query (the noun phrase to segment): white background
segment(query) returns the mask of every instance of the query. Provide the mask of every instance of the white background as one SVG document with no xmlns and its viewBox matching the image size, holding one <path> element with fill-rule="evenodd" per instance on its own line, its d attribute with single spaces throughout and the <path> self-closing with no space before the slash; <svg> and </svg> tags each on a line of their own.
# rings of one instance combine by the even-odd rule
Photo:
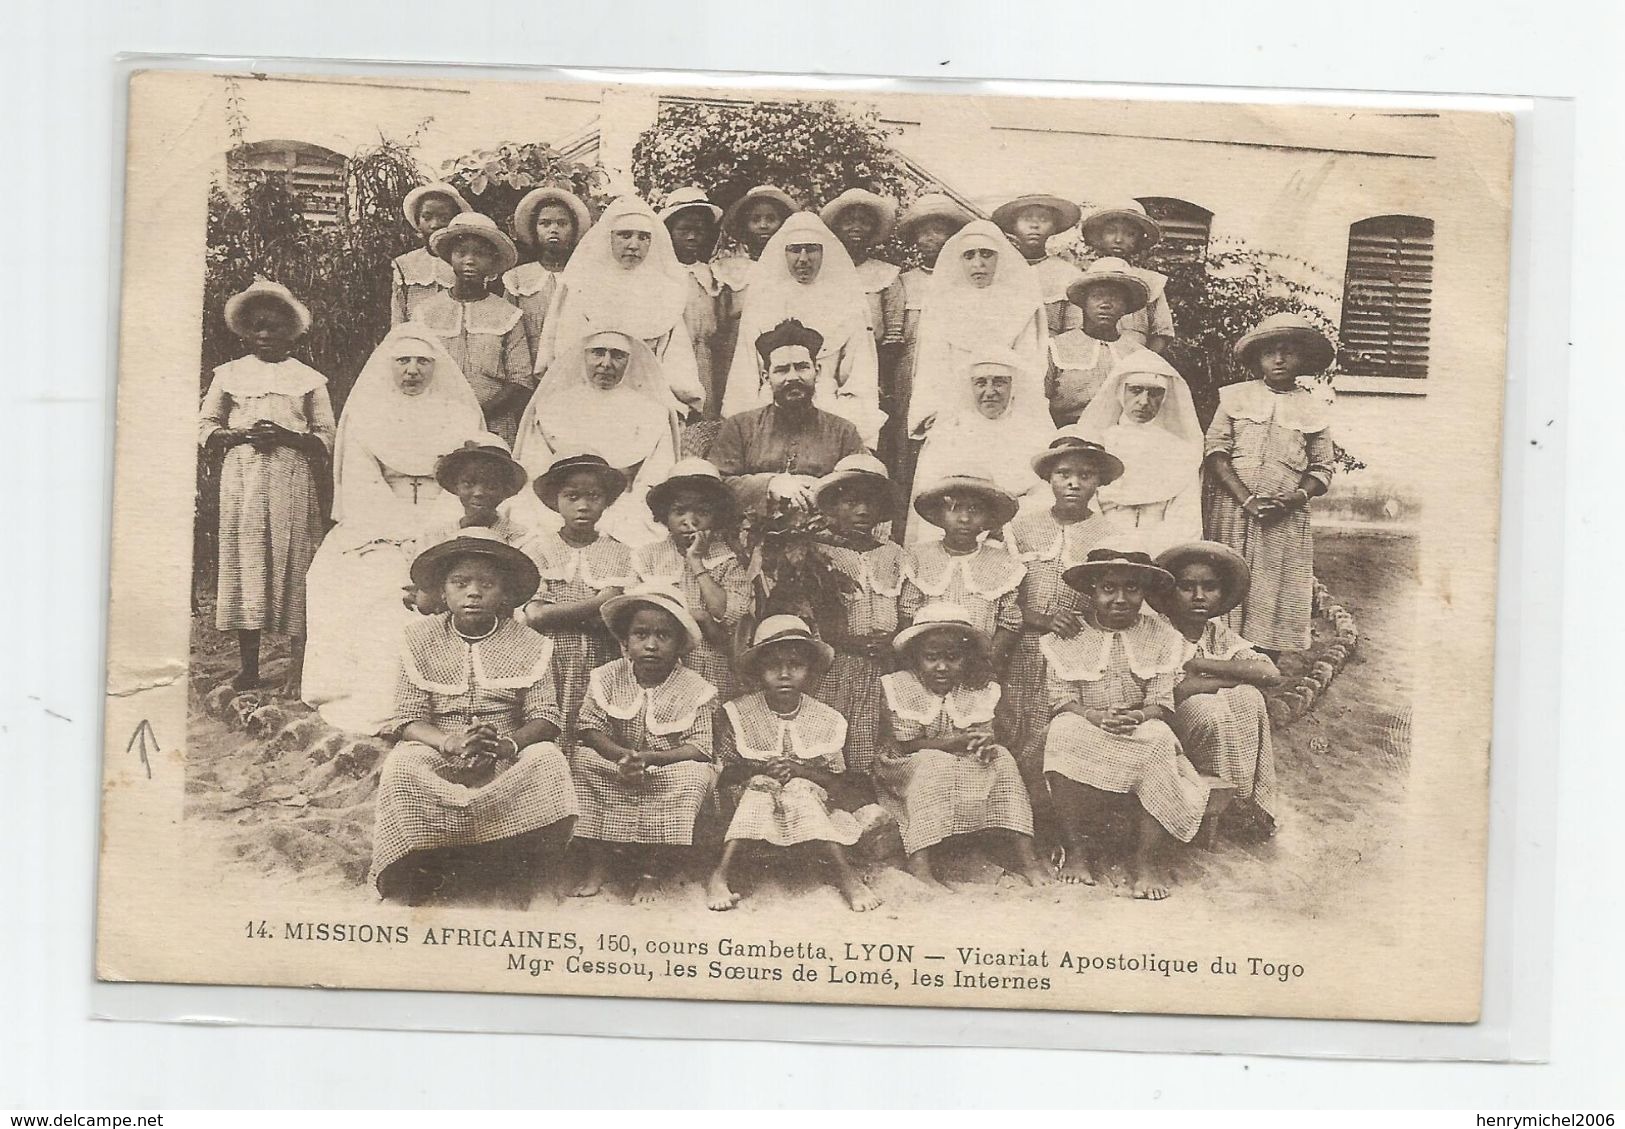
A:
<svg viewBox="0 0 1625 1129">
<path fill-rule="evenodd" d="M 0 1109 L 289 1105 L 829 1104 L 1350 1105 L 1564 1108 L 1620 1105 L 1621 925 L 1619 737 L 1614 654 L 1622 623 L 1612 572 L 1621 378 L 1612 341 L 1619 318 L 1622 17 L 1616 0 L 1500 4 L 1147 2 L 741 4 L 354 2 L 292 0 L 249 6 L 217 0 L 11 0 L 1 21 L 5 260 L 0 394 L 7 445 L 0 572 L 0 750 Z M 1542 325 L 1569 323 L 1572 350 L 1535 357 L 1531 380 L 1568 369 L 1575 414 L 1506 438 L 1528 447 L 1536 505 L 1566 506 L 1565 565 L 1502 578 L 1527 607 L 1563 608 L 1562 716 L 1535 717 L 1550 744 L 1534 753 L 1561 784 L 1555 844 L 1539 828 L 1519 828 L 1557 867 L 1551 1063 L 1545 1065 L 1397 1064 L 1206 1056 L 918 1049 L 122 1024 L 90 1021 L 92 907 L 111 364 L 118 90 L 113 55 L 134 52 L 1075 80 L 1544 95 L 1578 99 L 1573 307 L 1530 293 Z M 1567 478 L 1566 502 L 1540 486 Z"/>
</svg>

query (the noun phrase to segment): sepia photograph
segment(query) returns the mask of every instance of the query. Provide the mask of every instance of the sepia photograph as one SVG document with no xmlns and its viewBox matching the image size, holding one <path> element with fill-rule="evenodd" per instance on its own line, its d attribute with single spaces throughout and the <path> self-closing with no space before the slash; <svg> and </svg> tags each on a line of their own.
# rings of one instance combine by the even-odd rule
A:
<svg viewBox="0 0 1625 1129">
<path fill-rule="evenodd" d="M 1050 96 L 772 86 L 144 70 L 129 83 L 97 971 L 107 980 L 1472 1023 L 1480 1015 L 1513 130 L 1506 116 L 1415 106 L 1104 99 L 1062 85 Z"/>
</svg>

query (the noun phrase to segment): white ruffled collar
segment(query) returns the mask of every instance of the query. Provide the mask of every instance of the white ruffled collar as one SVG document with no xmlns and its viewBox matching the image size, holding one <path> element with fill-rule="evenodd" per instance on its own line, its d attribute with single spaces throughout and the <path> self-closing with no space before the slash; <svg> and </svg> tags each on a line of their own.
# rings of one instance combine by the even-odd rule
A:
<svg viewBox="0 0 1625 1129">
<path fill-rule="evenodd" d="M 300 397 L 327 385 L 327 377 L 292 357 L 273 364 L 249 354 L 218 366 L 215 370 L 217 387 L 238 400 L 265 395 Z"/>
<path fill-rule="evenodd" d="M 940 540 L 916 546 L 905 558 L 904 576 L 929 597 L 940 597 L 948 590 L 957 572 L 965 593 L 993 601 L 1016 589 L 1026 574 L 1025 566 L 1010 551 L 994 548 L 984 541 L 974 553 L 962 555 L 950 554 Z"/>
<path fill-rule="evenodd" d="M 401 281 L 407 285 L 428 286 L 448 290 L 455 283 L 455 277 L 448 263 L 429 252 L 427 248 L 421 247 L 395 258 L 394 264 Z"/>
<path fill-rule="evenodd" d="M 652 736 L 665 736 L 682 733 L 692 727 L 700 710 L 710 705 L 718 693 L 714 685 L 679 661 L 665 680 L 656 687 L 644 687 L 637 680 L 628 661 L 623 658 L 594 669 L 589 676 L 588 693 L 609 716 L 626 721 L 642 715 L 645 729 Z"/>
<path fill-rule="evenodd" d="M 497 689 L 525 689 L 548 677 L 553 648 L 552 641 L 511 620 L 499 620 L 490 635 L 472 642 L 455 633 L 448 611 L 408 628 L 402 655 L 403 672 L 408 681 L 422 690 L 445 695 L 460 695 L 478 688 Z"/>
<path fill-rule="evenodd" d="M 791 718 L 781 717 L 767 706 L 764 695 L 759 692 L 727 703 L 722 707 L 732 724 L 736 749 L 746 760 L 763 761 L 776 759 L 788 753 L 801 760 L 831 760 L 841 753 L 846 743 L 847 721 L 839 712 L 809 696 L 803 695 L 797 714 Z"/>
<path fill-rule="evenodd" d="M 578 547 L 567 543 L 556 530 L 546 533 L 527 546 L 540 566 L 543 581 L 560 582 L 578 581 L 597 592 L 610 587 L 627 588 L 638 582 L 632 572 L 631 554 L 618 540 L 603 532 L 589 545 Z"/>
<path fill-rule="evenodd" d="M 1317 384 L 1312 388 L 1301 383 L 1290 392 L 1275 392 L 1261 379 L 1254 379 L 1220 388 L 1220 403 L 1230 416 L 1264 424 L 1270 423 L 1306 434 L 1318 433 L 1329 427 L 1333 396 L 1329 385 Z"/>
<path fill-rule="evenodd" d="M 943 697 L 932 693 L 912 671 L 904 670 L 882 676 L 881 681 L 888 708 L 899 718 L 923 726 L 930 726 L 945 714 L 955 728 L 961 730 L 992 722 L 1002 694 L 1000 684 L 991 681 L 978 690 L 959 686 Z"/>
<path fill-rule="evenodd" d="M 451 297 L 449 293 L 438 293 L 424 303 L 414 317 L 443 337 L 456 336 L 463 333 L 482 335 L 502 335 L 512 330 L 520 321 L 523 315 L 515 305 L 489 294 L 478 301 L 465 303 Z"/>
<path fill-rule="evenodd" d="M 1122 631 L 1105 631 L 1085 623 L 1079 633 L 1069 640 L 1047 633 L 1040 640 L 1040 648 L 1051 668 L 1062 680 L 1070 682 L 1095 682 L 1104 677 L 1111 660 L 1115 643 L 1120 641 L 1134 677 L 1145 680 L 1182 671 L 1186 656 L 1187 642 L 1180 633 L 1158 615 L 1143 611 L 1134 625 Z"/>
</svg>

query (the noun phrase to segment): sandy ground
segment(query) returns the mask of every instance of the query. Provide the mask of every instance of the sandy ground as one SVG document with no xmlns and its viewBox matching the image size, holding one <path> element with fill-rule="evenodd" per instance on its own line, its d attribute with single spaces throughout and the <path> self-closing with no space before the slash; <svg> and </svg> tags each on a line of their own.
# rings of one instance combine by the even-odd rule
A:
<svg viewBox="0 0 1625 1129">
<path fill-rule="evenodd" d="M 1216 849 L 1183 848 L 1171 854 L 1179 884 L 1173 900 L 1199 899 L 1215 912 L 1259 910 L 1298 918 L 1379 896 L 1383 873 L 1396 858 L 1408 766 L 1412 656 L 1406 629 L 1416 591 L 1416 544 L 1408 536 L 1340 533 L 1319 538 L 1316 573 L 1360 624 L 1361 645 L 1311 713 L 1274 735 L 1281 806 L 1279 833 L 1260 844 L 1220 840 Z M 342 737 L 297 706 L 287 707 L 288 723 L 270 740 L 251 737 L 209 716 L 195 698 L 189 728 L 186 816 L 202 872 L 237 892 L 309 896 L 367 907 L 377 900 L 365 882 L 381 743 Z M 893 830 L 861 845 L 858 861 L 867 881 L 885 901 L 879 914 L 903 920 L 953 914 L 1025 904 L 1070 912 L 1084 898 L 1105 910 L 1120 888 L 1028 890 L 990 864 L 971 846 L 946 852 L 941 875 L 958 890 L 953 898 L 932 898 L 896 865 L 899 846 Z M 840 912 L 840 897 L 813 871 L 791 873 L 765 859 L 739 867 L 735 888 L 746 893 L 739 915 Z M 194 632 L 193 687 L 202 692 L 228 674 L 236 662 L 235 644 L 201 619 Z M 698 851 L 694 868 L 658 910 L 708 917 L 699 881 L 716 852 Z M 550 912 L 554 917 L 589 912 L 591 903 L 571 899 Z M 281 676 L 284 659 L 272 649 L 264 668 L 268 679 Z M 624 903 L 629 892 L 613 885 L 603 897 Z"/>
</svg>

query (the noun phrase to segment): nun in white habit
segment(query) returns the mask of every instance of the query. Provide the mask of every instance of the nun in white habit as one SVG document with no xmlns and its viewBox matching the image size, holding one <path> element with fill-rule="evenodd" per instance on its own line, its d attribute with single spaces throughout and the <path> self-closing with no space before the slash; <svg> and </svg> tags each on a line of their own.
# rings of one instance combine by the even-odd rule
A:
<svg viewBox="0 0 1625 1129">
<path fill-rule="evenodd" d="M 553 361 L 520 421 L 514 456 L 525 466 L 532 482 L 545 473 L 562 451 L 584 449 L 601 456 L 623 474 L 629 486 L 600 518 L 599 529 L 633 548 L 665 535 L 664 529 L 653 522 L 645 500 L 651 484 L 663 481 L 678 455 L 680 408 L 663 377 L 661 364 L 643 340 L 617 328 L 592 329 Z M 555 530 L 562 524 L 558 513 L 542 505 L 533 491 L 526 489 L 509 502 L 509 516 L 535 530 Z"/>
<path fill-rule="evenodd" d="M 1123 463 L 1124 472 L 1118 479 L 1100 488 L 1096 496 L 1103 515 L 1124 533 L 1133 532 L 1142 548 L 1153 556 L 1176 544 L 1202 538 L 1200 471 L 1203 454 L 1203 435 L 1187 383 L 1163 356 L 1142 348 L 1119 360 L 1097 395 L 1084 410 L 1076 425 L 1079 433 L 1105 447 Z"/>
<path fill-rule="evenodd" d="M 986 348 L 961 360 L 955 397 L 939 410 L 921 452 L 914 480 L 914 497 L 950 476 L 973 476 L 989 479 L 1025 506 L 1050 495 L 1031 467 L 1031 451 L 1045 447 L 1055 430 L 1043 405 L 1042 394 L 1026 366 L 1029 359 L 1008 349 Z M 906 544 L 937 536 L 935 529 L 913 510 L 911 497 Z M 1042 421 L 1036 427 L 1023 401 L 1038 398 Z"/>
<path fill-rule="evenodd" d="M 802 211 L 791 216 L 766 244 L 744 296 L 744 309 L 724 395 L 723 416 L 731 416 L 770 404 L 773 396 L 755 350 L 756 339 L 788 318 L 794 318 L 821 335 L 825 344 L 816 359 L 815 406 L 853 422 L 864 444 L 874 449 L 886 416 L 879 408 L 878 355 L 869 322 L 868 298 L 845 247 L 816 215 Z"/>
<path fill-rule="evenodd" d="M 545 378 L 551 366 L 595 328 L 610 326 L 642 341 L 659 361 L 666 386 L 685 411 L 702 409 L 705 397 L 685 316 L 691 283 L 687 271 L 677 259 L 668 229 L 644 200 L 625 195 L 611 202 L 579 242 L 562 274 L 540 336 L 535 365 L 536 376 Z"/>
<path fill-rule="evenodd" d="M 918 360 L 909 408 L 909 433 L 918 440 L 928 429 L 934 416 L 962 400 L 962 375 L 969 361 L 992 351 L 1016 354 L 1021 382 L 1015 406 L 1022 419 L 1045 432 L 1051 430 L 1044 387 L 1047 370 L 1047 327 L 1039 275 L 1022 257 L 999 228 L 983 219 L 962 226 L 944 245 L 925 293 L 918 338 Z M 1030 446 L 1033 436 L 1021 444 L 1023 450 Z"/>
</svg>

